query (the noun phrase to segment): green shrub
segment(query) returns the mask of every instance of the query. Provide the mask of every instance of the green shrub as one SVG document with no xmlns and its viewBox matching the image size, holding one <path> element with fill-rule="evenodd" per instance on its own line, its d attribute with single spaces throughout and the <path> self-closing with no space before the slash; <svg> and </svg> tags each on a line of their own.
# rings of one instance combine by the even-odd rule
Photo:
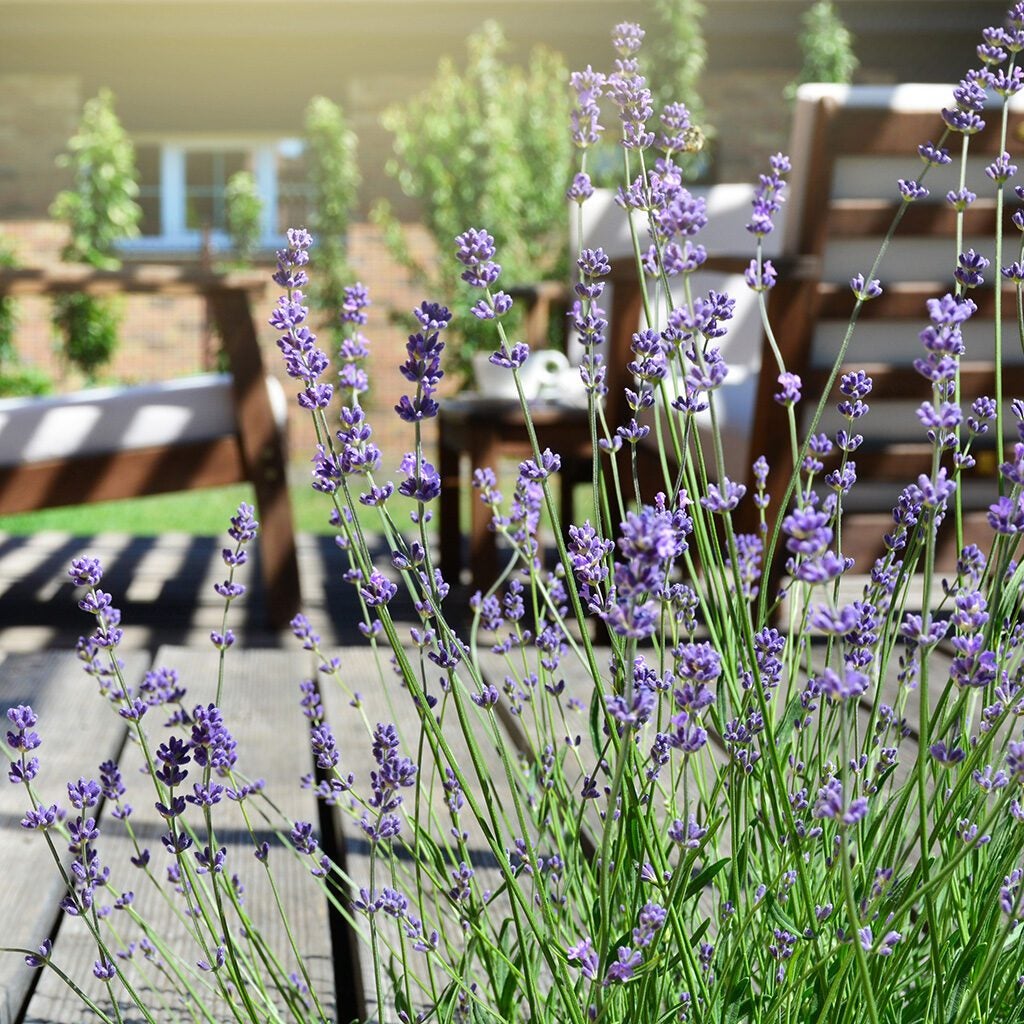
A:
<svg viewBox="0 0 1024 1024">
<path fill-rule="evenodd" d="M 264 205 L 258 191 L 254 176 L 249 171 L 238 171 L 228 180 L 225 190 L 226 224 L 236 260 L 242 264 L 250 264 L 258 246 L 261 234 L 261 222 Z"/>
<path fill-rule="evenodd" d="M 348 260 L 348 233 L 361 182 L 357 161 L 357 137 L 348 126 L 341 108 L 327 97 L 317 96 L 312 99 L 306 108 L 304 124 L 309 181 L 312 193 L 312 217 L 309 227 L 316 237 L 323 272 L 312 293 L 316 306 L 329 314 L 328 327 L 340 342 L 340 329 L 336 315 L 343 302 L 345 286 L 353 282 Z"/>
<path fill-rule="evenodd" d="M 15 300 L 10 296 L 0 296 L 0 372 L 13 363 L 17 362 L 18 358 L 17 352 L 14 346 L 14 333 L 17 323 L 17 310 Z M 13 250 L 5 244 L 0 241 L 0 269 L 14 267 L 18 264 Z"/>
<path fill-rule="evenodd" d="M 54 389 L 52 381 L 45 371 L 37 367 L 16 364 L 12 365 L 0 366 L 0 398 L 28 396 L 38 396 L 48 394 Z"/>
<path fill-rule="evenodd" d="M 853 51 L 853 37 L 836 10 L 832 0 L 816 0 L 802 17 L 803 30 L 799 40 L 804 62 L 797 79 L 787 87 L 786 94 L 789 99 L 793 98 L 799 85 L 809 82 L 821 82 L 845 84 L 851 82 L 859 62 Z"/>
<path fill-rule="evenodd" d="M 45 394 L 52 390 L 52 382 L 47 374 L 39 368 L 23 365 L 14 342 L 14 334 L 18 320 L 16 302 L 10 295 L 0 296 L 0 398 Z M 18 265 L 14 250 L 0 242 L 0 268 L 12 268 Z"/>
<path fill-rule="evenodd" d="M 505 37 L 499 25 L 491 20 L 468 40 L 468 64 L 462 72 L 449 57 L 441 60 L 434 80 L 416 97 L 385 112 L 383 123 L 393 134 L 395 156 L 388 168 L 405 194 L 419 201 L 422 219 L 441 252 L 448 253 L 456 235 L 474 225 L 488 224 L 502 253 L 503 279 L 511 285 L 531 284 L 546 278 L 565 276 L 567 265 L 567 219 L 565 191 L 571 176 L 571 142 L 562 127 L 569 118 L 568 72 L 560 55 L 539 47 L 532 50 L 525 68 L 504 61 Z M 425 262 L 414 259 L 391 209 L 379 203 L 372 217 L 382 227 L 388 247 L 430 296 L 445 295 L 456 313 L 449 339 L 456 373 L 468 376 L 472 351 L 493 346 L 493 334 L 468 312 L 470 291 L 449 259 Z"/>
<path fill-rule="evenodd" d="M 87 101 L 76 133 L 68 142 L 68 152 L 59 158 L 59 163 L 72 169 L 73 187 L 59 193 L 51 206 L 51 215 L 67 223 L 71 236 L 61 256 L 67 261 L 82 263 L 101 269 L 116 269 L 120 264 L 115 251 L 116 242 L 137 235 L 141 209 L 135 200 L 138 190 L 133 146 L 115 114 L 112 93 L 103 88 L 97 96 Z M 92 382 L 116 350 L 119 316 L 116 305 L 80 294 L 59 297 L 54 304 L 54 323 L 63 338 L 66 359 Z"/>
</svg>

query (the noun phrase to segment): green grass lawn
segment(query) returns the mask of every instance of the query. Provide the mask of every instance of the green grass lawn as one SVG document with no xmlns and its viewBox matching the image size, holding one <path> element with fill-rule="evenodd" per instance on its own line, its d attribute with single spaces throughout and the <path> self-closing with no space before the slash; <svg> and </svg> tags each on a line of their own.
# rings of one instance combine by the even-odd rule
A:
<svg viewBox="0 0 1024 1024">
<path fill-rule="evenodd" d="M 199 536 L 217 536 L 225 533 L 231 516 L 241 501 L 255 503 L 253 488 L 246 483 L 222 487 L 174 493 L 119 501 L 44 509 L 39 511 L 0 517 L 0 534 L 29 535 L 44 531 L 58 531 L 82 536 L 105 532 L 119 532 L 139 536 L 154 536 L 171 532 L 179 532 Z M 308 484 L 291 486 L 292 506 L 298 532 L 329 534 L 335 533 L 328 520 L 331 504 L 330 497 L 314 491 Z M 410 527 L 408 513 L 415 505 L 409 500 L 395 494 L 388 503 L 392 517 L 404 531 Z M 589 489 L 580 487 L 575 493 L 576 523 L 592 515 L 589 505 Z M 365 530 L 380 531 L 378 510 L 359 506 L 359 520 Z M 470 502 L 477 499 L 474 491 L 466 488 L 462 495 L 462 519 L 467 522 Z M 433 533 L 437 521 L 431 521 L 427 528 Z M 510 478 L 507 482 L 506 495 L 512 491 Z"/>
<path fill-rule="evenodd" d="M 153 496 L 128 500 L 47 509 L 0 518 L 0 532 L 24 535 L 50 530 L 86 535 L 107 531 L 122 532 L 139 536 L 152 536 L 170 532 L 181 532 L 201 536 L 213 536 L 225 533 L 229 519 L 241 501 L 254 502 L 254 494 L 250 484 L 236 485 Z M 290 490 L 297 531 L 315 533 L 334 533 L 328 521 L 331 504 L 328 496 L 315 492 L 308 486 L 295 486 Z M 367 529 L 378 529 L 376 514 L 372 509 L 361 510 L 360 520 Z"/>
</svg>

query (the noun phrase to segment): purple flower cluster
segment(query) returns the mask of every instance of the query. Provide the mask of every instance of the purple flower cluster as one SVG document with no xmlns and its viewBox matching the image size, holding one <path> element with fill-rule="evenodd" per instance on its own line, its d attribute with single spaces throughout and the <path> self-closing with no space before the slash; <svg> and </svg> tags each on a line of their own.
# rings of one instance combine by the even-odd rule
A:
<svg viewBox="0 0 1024 1024">
<path fill-rule="evenodd" d="M 979 113 L 984 109 L 986 100 L 986 88 L 993 80 L 992 73 L 986 69 L 971 71 L 954 89 L 953 95 L 955 106 L 941 109 L 942 118 L 948 128 L 955 132 L 965 135 L 975 134 L 985 128 L 985 122 Z"/>
<path fill-rule="evenodd" d="M 8 774 L 9 781 L 15 784 L 31 782 L 37 776 L 39 765 L 38 758 L 25 756 L 40 746 L 42 741 L 38 733 L 33 730 L 39 720 L 30 705 L 19 705 L 8 710 L 6 716 L 11 726 L 6 735 L 6 742 L 9 749 L 17 753 L 17 760 L 11 761 Z"/>
<path fill-rule="evenodd" d="M 602 73 L 596 72 L 588 65 L 585 71 L 571 73 L 570 78 L 570 85 L 575 96 L 575 103 L 571 112 L 571 127 L 573 143 L 580 149 L 585 149 L 599 142 L 603 128 L 599 122 L 600 112 L 599 104 L 606 82 L 606 76 Z"/>
<path fill-rule="evenodd" d="M 355 405 L 359 396 L 367 391 L 369 384 L 368 376 L 361 364 L 369 354 L 368 340 L 358 328 L 366 325 L 368 317 L 365 311 L 370 304 L 369 292 L 360 282 L 344 287 L 343 299 L 339 317 L 344 333 L 338 349 L 338 388 L 348 394 L 350 404 Z"/>
<path fill-rule="evenodd" d="M 249 555 L 244 546 L 256 537 L 259 525 L 254 516 L 254 507 L 242 501 L 231 520 L 228 534 L 235 542 L 235 549 L 223 548 L 221 554 L 222 560 L 229 570 L 228 579 L 214 584 L 214 591 L 225 600 L 226 604 L 244 595 L 246 587 L 233 579 L 236 568 L 246 564 Z M 230 645 L 227 631 L 223 634 L 215 630 L 211 637 L 216 646 L 224 648 Z"/>
<path fill-rule="evenodd" d="M 409 335 L 406 347 L 407 359 L 400 367 L 401 375 L 417 388 L 414 396 L 402 396 L 395 409 L 401 419 L 411 424 L 436 416 L 439 408 L 434 396 L 444 372 L 441 368 L 441 354 L 445 346 L 440 339 L 441 331 L 447 327 L 453 315 L 446 307 L 426 302 L 412 312 L 421 329 Z"/>
<path fill-rule="evenodd" d="M 647 130 L 646 123 L 653 113 L 651 93 L 643 76 L 639 73 L 636 55 L 644 36 L 643 30 L 635 23 L 621 23 L 613 30 L 613 45 L 620 56 L 615 62 L 616 69 L 607 81 L 609 95 L 617 108 L 622 126 L 622 146 L 628 150 L 641 150 L 650 147 L 654 143 L 655 134 Z"/>
<path fill-rule="evenodd" d="M 868 809 L 868 800 L 863 797 L 857 797 L 847 806 L 845 802 L 843 786 L 839 779 L 832 777 L 820 788 L 812 812 L 813 817 L 819 819 L 832 819 L 844 825 L 854 825 L 865 817 Z"/>
<path fill-rule="evenodd" d="M 121 613 L 112 603 L 112 595 L 96 588 L 104 575 L 99 559 L 85 557 L 74 559 L 67 573 L 76 585 L 89 587 L 88 593 L 79 601 L 79 608 L 95 618 L 97 625 L 95 630 L 87 640 L 79 641 L 83 649 L 78 653 L 84 660 L 94 660 L 101 650 L 109 650 L 118 646 L 123 638 L 123 631 L 120 627 Z M 111 699 L 118 699 L 123 695 L 118 691 L 111 691 Z"/>
<path fill-rule="evenodd" d="M 612 583 L 605 606 L 598 612 L 613 630 L 623 636 L 642 638 L 652 635 L 657 625 L 657 605 L 653 599 L 658 597 L 665 587 L 669 571 L 675 560 L 687 550 L 686 538 L 692 529 L 692 521 L 686 513 L 686 495 L 682 491 L 675 509 L 666 507 L 663 495 L 659 495 L 654 506 L 643 506 L 636 512 L 627 512 L 627 518 L 621 525 L 618 544 L 621 558 L 614 563 Z"/>
<path fill-rule="evenodd" d="M 304 296 L 300 289 L 308 283 L 308 274 L 304 268 L 308 263 L 312 236 L 304 229 L 289 229 L 287 235 L 288 247 L 277 252 L 278 268 L 272 279 L 287 290 L 287 294 L 281 297 L 269 320 L 271 326 L 282 333 L 277 342 L 283 354 L 287 374 L 305 385 L 298 397 L 299 406 L 308 410 L 323 409 L 329 405 L 333 394 L 333 386 L 319 379 L 329 365 L 328 357 L 316 344 L 316 337 L 305 324 L 309 309 L 302 304 Z"/>
<path fill-rule="evenodd" d="M 402 803 L 401 789 L 414 786 L 417 769 L 413 762 L 399 753 L 399 736 L 394 724 L 378 724 L 374 729 L 372 751 L 378 769 L 370 774 L 372 794 L 368 805 L 377 811 L 376 821 L 372 821 L 368 816 L 364 816 L 361 822 L 362 829 L 372 841 L 391 840 L 401 832 L 401 820 L 393 813 Z"/>
<path fill-rule="evenodd" d="M 647 273 L 656 276 L 662 273 L 670 277 L 694 272 L 707 260 L 706 248 L 689 240 L 707 225 L 707 204 L 704 198 L 693 194 L 685 186 L 683 172 L 671 159 L 657 161 L 654 170 L 648 176 L 646 189 L 642 178 L 638 178 L 629 194 L 621 191 L 618 202 L 624 205 L 635 205 L 634 195 L 646 197 L 642 205 L 648 209 L 648 227 L 653 243 L 644 256 L 644 263 Z"/>
<path fill-rule="evenodd" d="M 821 584 L 834 579 L 846 570 L 848 565 L 844 558 L 829 550 L 835 534 L 830 524 L 832 517 L 829 511 L 814 504 L 809 503 L 798 507 L 782 520 L 782 530 L 786 537 L 785 547 L 794 557 L 787 560 L 787 570 L 804 582 L 812 584 Z"/>
<path fill-rule="evenodd" d="M 746 230 L 760 239 L 774 230 L 774 217 L 780 210 L 785 200 L 785 175 L 791 171 L 791 164 L 788 158 L 780 152 L 770 158 L 770 173 L 759 175 L 759 182 L 752 204 L 753 210 L 751 220 L 746 226 Z"/>
<path fill-rule="evenodd" d="M 601 355 L 594 351 L 595 347 L 603 342 L 608 325 L 604 311 L 596 304 L 606 285 L 601 279 L 609 274 L 611 269 L 607 256 L 602 249 L 582 249 L 577 260 L 579 279 L 574 288 L 576 296 L 569 314 L 570 321 L 585 349 L 580 368 L 581 378 L 585 388 L 590 394 L 603 395 L 606 391 L 605 385 L 606 369 Z"/>
<path fill-rule="evenodd" d="M 505 315 L 512 306 L 512 299 L 503 291 L 492 295 L 491 286 L 497 281 L 501 271 L 500 265 L 494 261 L 495 249 L 494 239 L 486 230 L 470 228 L 456 237 L 456 258 L 465 268 L 460 277 L 471 286 L 485 290 L 485 297 L 471 310 L 480 319 L 496 319 Z M 510 349 L 503 336 L 501 347 L 490 358 L 490 363 L 510 369 L 519 369 L 529 356 L 529 347 L 524 343 L 515 343 Z"/>
</svg>

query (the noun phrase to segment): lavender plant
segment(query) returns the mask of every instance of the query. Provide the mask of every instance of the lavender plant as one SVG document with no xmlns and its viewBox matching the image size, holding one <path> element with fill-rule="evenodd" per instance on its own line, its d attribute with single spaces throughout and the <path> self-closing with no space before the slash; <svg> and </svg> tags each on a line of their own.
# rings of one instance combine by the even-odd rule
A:
<svg viewBox="0 0 1024 1024">
<path fill-rule="evenodd" d="M 628 424 L 607 423 L 601 400 L 607 389 L 602 298 L 609 262 L 599 249 L 578 254 L 574 324 L 582 340 L 595 455 L 592 508 L 582 524 L 560 524 L 551 486 L 560 456 L 533 443 L 506 503 L 492 468 L 479 468 L 473 481 L 509 551 L 502 577 L 469 600 L 471 627 L 461 632 L 455 594 L 436 568 L 426 529 L 441 481 L 424 448 L 423 423 L 437 415 L 448 308 L 424 301 L 400 371 L 410 387 L 395 409 L 413 435 L 396 484 L 386 478 L 360 398 L 366 387 L 365 288 L 346 291 L 338 382 L 326 378 L 330 362 L 306 324 L 310 234 L 292 230 L 273 279 L 284 291 L 271 317 L 288 370 L 317 429 L 312 486 L 327 496 L 370 648 L 383 652 L 379 700 L 397 708 L 393 722 L 375 716 L 370 679 L 353 677 L 300 615 L 293 632 L 319 664 L 318 683 L 302 685 L 318 797 L 350 817 L 369 845 L 366 874 L 351 878 L 317 855 L 308 826 L 288 823 L 291 844 L 365 936 L 372 952 L 373 996 L 380 1018 L 448 1020 L 794 1022 L 1017 1021 L 1024 979 L 1024 763 L 1020 535 L 1024 527 L 1024 401 L 997 393 L 960 411 L 956 382 L 986 258 L 958 251 L 951 288 L 923 308 L 919 371 L 934 387 L 918 415 L 934 449 L 932 469 L 902 490 L 881 556 L 856 601 L 840 600 L 839 584 L 852 568 L 838 542 L 872 381 L 840 368 L 861 305 L 879 294 L 876 264 L 849 282 L 858 304 L 835 369 L 844 426 L 834 440 L 817 433 L 825 395 L 801 433 L 802 382 L 780 362 L 777 399 L 788 410 L 795 469 L 785 509 L 766 508 L 767 463 L 755 461 L 752 490 L 726 477 L 719 434 L 706 446 L 695 426 L 729 372 L 715 342 L 728 329 L 732 300 L 698 292 L 704 205 L 684 188 L 674 161 L 691 129 L 685 107 L 671 104 L 653 132 L 650 93 L 636 66 L 642 30 L 618 25 L 614 71 L 575 74 L 572 133 L 582 160 L 569 197 L 582 205 L 590 193 L 585 151 L 601 136 L 599 100 L 607 93 L 619 113 L 625 173 L 621 205 L 647 214 L 648 239 L 633 235 L 645 292 L 644 318 L 634 337 Z M 160 681 L 133 695 L 117 673 L 118 620 L 91 561 L 73 566 L 99 628 L 81 650 L 147 751 L 142 721 L 150 690 L 181 710 L 174 725 L 189 732 L 145 754 L 173 859 L 200 914 L 193 924 L 214 989 L 240 1021 L 270 1018 L 276 994 L 296 1019 L 322 1019 L 322 1011 L 225 935 L 232 887 L 215 867 L 213 776 L 223 771 L 244 806 L 264 797 L 234 781 L 230 742 L 216 704 L 186 714 L 177 690 Z M 979 68 L 962 80 L 942 118 L 966 156 L 991 89 L 1004 105 L 1023 86 L 1024 3 L 1013 4 L 1005 26 L 985 30 Z M 519 372 L 529 351 L 504 330 L 510 302 L 492 235 L 470 227 L 454 241 L 462 280 L 480 295 L 472 313 L 495 330 L 493 362 L 510 372 L 530 424 Z M 74 783 L 68 901 L 97 941 L 97 977 L 124 986 L 92 908 L 104 878 L 89 810 L 97 790 L 121 797 L 109 770 L 99 783 Z M 1001 488 L 989 507 L 989 547 L 963 546 L 954 573 L 935 569 L 936 532 L 962 515 L 961 478 L 978 437 L 990 429 L 997 440 Z M 35 798 L 37 722 L 30 708 L 10 712 L 11 781 L 29 787 L 26 824 L 55 844 L 60 812 Z M 763 299 L 778 277 L 761 247 L 785 198 L 788 159 L 778 154 L 759 184 L 749 227 L 756 251 L 746 281 Z M 367 788 L 353 770 L 354 733 L 339 747 L 322 690 L 338 685 L 363 723 L 373 765 Z M 641 491 L 637 448 L 653 431 L 665 456 L 661 490 Z M 922 197 L 928 167 L 949 160 L 946 138 L 921 144 L 924 172 L 897 185 L 903 206 Z M 376 508 L 391 563 L 375 565 L 356 508 Z M 780 614 L 766 590 L 777 545 L 786 553 L 790 598 Z M 1015 171 L 1006 155 L 988 168 L 1000 203 Z M 739 534 L 732 519 L 744 501 L 759 509 L 760 531 Z M 1021 293 L 1023 252 L 1004 266 L 999 232 L 995 262 Z M 393 611 L 400 587 L 409 593 L 418 621 L 407 630 Z M 191 825 L 182 786 L 190 759 L 200 771 Z M 392 513 L 395 493 L 415 502 L 407 534 Z M 844 453 L 838 469 L 825 477 L 819 457 L 834 444 Z M 240 982 L 259 976 L 260 1001 L 238 1002 Z M 669 415 L 652 428 L 642 415 L 660 398 Z M 56 967 L 47 948 L 26 953 L 31 965 Z M 253 529 L 244 508 L 233 525 L 240 543 Z M 213 636 L 224 660 L 233 639 L 225 625 Z M 1019 442 L 1003 443 L 1005 417 L 1015 418 Z M 239 595 L 232 575 L 220 590 L 228 603 Z M 545 516 L 557 557 L 546 560 Z M 226 552 L 232 570 L 245 552 Z"/>
</svg>

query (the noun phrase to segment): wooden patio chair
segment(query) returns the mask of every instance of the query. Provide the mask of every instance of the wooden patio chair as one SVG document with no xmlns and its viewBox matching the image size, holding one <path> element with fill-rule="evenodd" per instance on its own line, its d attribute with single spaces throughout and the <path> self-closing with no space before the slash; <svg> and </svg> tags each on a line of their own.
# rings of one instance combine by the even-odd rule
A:
<svg viewBox="0 0 1024 1024">
<path fill-rule="evenodd" d="M 285 626 L 301 605 L 293 520 L 287 486 L 284 432 L 287 405 L 280 385 L 265 374 L 249 300 L 265 291 L 265 275 L 253 273 L 218 274 L 174 267 L 136 267 L 110 273 L 63 265 L 45 269 L 0 270 L 0 295 L 52 295 L 74 291 L 103 296 L 130 293 L 206 296 L 228 362 L 228 374 L 208 374 L 149 386 L 94 389 L 54 398 L 0 400 L 0 516 L 55 506 L 128 498 L 247 481 L 253 484 L 260 523 L 260 562 L 271 626 Z"/>
<path fill-rule="evenodd" d="M 769 315 L 787 370 L 802 377 L 804 397 L 800 407 L 804 429 L 825 387 L 855 301 L 849 280 L 857 273 L 866 275 L 900 204 L 897 178 L 915 179 L 922 167 L 915 146 L 943 136 L 941 109 L 952 105 L 952 86 L 904 85 L 894 87 L 806 85 L 798 93 L 790 152 L 793 162 L 781 255 L 775 259 L 780 282 L 769 294 Z M 844 502 L 843 553 L 856 559 L 856 571 L 866 572 L 882 549 L 881 536 L 893 526 L 890 511 L 901 488 L 931 470 L 931 450 L 914 410 L 931 395 L 931 385 L 913 369 L 912 361 L 924 353 L 917 335 L 928 323 L 926 301 L 953 291 L 956 215 L 944 196 L 958 187 L 959 135 L 946 142 L 954 161 L 950 167 L 930 167 L 924 181 L 931 194 L 908 205 L 877 273 L 884 293 L 863 305 L 841 372 L 863 370 L 873 378 L 869 415 L 854 424 L 866 441 L 855 454 L 858 482 Z M 1015 322 L 1014 296 L 994 264 L 985 272 L 985 286 L 970 290 L 979 310 L 963 329 L 967 353 L 960 367 L 961 402 L 966 406 L 975 396 L 996 394 L 992 340 L 996 285 L 1002 283 L 1004 360 L 1001 376 L 1010 437 L 1015 437 L 1009 399 L 1024 395 L 1024 370 Z M 771 397 L 778 390 L 776 361 L 765 339 L 754 414 L 752 457 L 763 452 L 769 463 L 769 522 L 786 513 L 782 504 L 792 468 L 786 410 Z M 990 258 L 996 210 L 994 186 L 983 170 L 1000 153 L 998 112 L 990 109 L 987 129 L 971 138 L 967 187 L 979 197 L 965 212 L 963 251 L 974 246 Z M 964 482 L 975 506 L 983 510 L 995 497 L 996 460 L 992 433 L 975 445 L 977 465 Z M 1019 158 L 1024 148 L 1024 111 L 1015 104 L 1009 118 L 1007 149 Z M 1010 190 L 1006 206 L 1004 264 L 1015 257 L 1019 233 L 1009 220 L 1016 203 Z M 835 412 L 837 390 L 817 431 L 833 435 L 845 423 Z M 940 557 L 947 566 L 956 560 L 953 532 L 946 521 L 940 542 Z M 748 500 L 739 527 L 756 529 L 756 511 Z M 786 553 L 778 550 L 770 578 L 777 582 Z"/>
</svg>

